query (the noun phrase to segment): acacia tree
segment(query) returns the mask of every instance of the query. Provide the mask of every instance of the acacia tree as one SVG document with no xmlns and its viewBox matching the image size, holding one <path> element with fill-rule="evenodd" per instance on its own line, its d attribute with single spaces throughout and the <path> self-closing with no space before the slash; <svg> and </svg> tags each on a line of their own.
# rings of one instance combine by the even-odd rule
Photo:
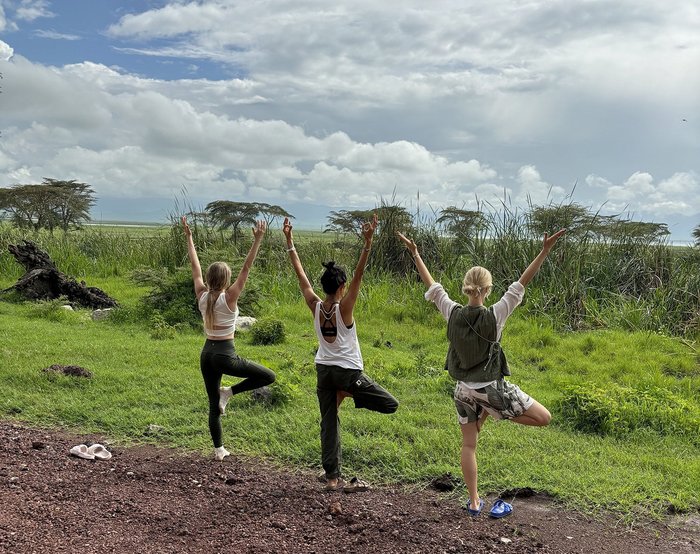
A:
<svg viewBox="0 0 700 554">
<path fill-rule="evenodd" d="M 535 206 L 530 210 L 528 226 L 536 237 L 540 237 L 547 233 L 554 232 L 559 229 L 567 229 L 567 236 L 582 238 L 588 233 L 597 231 L 599 225 L 595 223 L 597 216 L 587 208 L 576 203 L 561 205 Z"/>
<path fill-rule="evenodd" d="M 40 184 L 17 185 L 7 188 L 0 188 L 0 211 L 4 212 L 17 227 L 24 228 L 31 228 L 37 230 L 44 228 L 52 232 L 56 227 L 67 231 L 70 225 L 78 226 L 84 221 L 89 219 L 89 211 L 94 202 L 94 193 L 89 185 L 72 180 L 66 181 L 51 179 L 46 179 Z"/>
<path fill-rule="evenodd" d="M 379 225 L 374 237 L 372 251 L 370 255 L 370 262 L 375 269 L 401 274 L 411 269 L 412 260 L 404 255 L 406 251 L 396 235 L 396 231 L 412 234 L 414 230 L 413 217 L 404 207 L 385 203 L 383 200 L 381 205 L 374 209 L 366 210 L 347 210 L 333 211 L 327 216 L 328 224 L 323 232 L 333 232 L 352 235 L 358 238 L 358 247 L 361 243 L 362 231 L 362 224 L 371 220 L 376 212 Z"/>
<path fill-rule="evenodd" d="M 368 213 L 377 212 L 379 223 L 378 231 L 375 236 L 371 261 L 377 269 L 400 275 L 404 275 L 413 270 L 413 261 L 402 243 L 395 234 L 399 231 L 415 236 L 416 232 L 413 217 L 404 207 L 382 201 L 382 205 Z"/>
<path fill-rule="evenodd" d="M 207 219 L 220 229 L 231 229 L 232 237 L 235 244 L 241 235 L 241 230 L 244 225 L 255 223 L 256 218 L 263 218 L 269 227 L 276 219 L 283 217 L 295 217 L 280 206 L 265 203 L 249 202 L 240 202 L 225 200 L 218 200 L 209 203 L 205 208 L 205 212 L 200 217 L 205 214 Z"/>
<path fill-rule="evenodd" d="M 634 242 L 649 243 L 658 241 L 669 235 L 670 232 L 666 223 L 660 223 L 636 221 L 621 219 L 616 216 L 608 216 L 601 219 L 596 227 L 597 233 L 602 237 L 615 242 Z"/>
<path fill-rule="evenodd" d="M 362 236 L 361 227 L 362 223 L 371 219 L 374 210 L 342 210 L 338 211 L 331 211 L 327 217 L 328 223 L 323 232 L 332 232 L 340 234 L 354 234 L 359 240 Z"/>
<path fill-rule="evenodd" d="M 252 203 L 258 209 L 258 216 L 263 218 L 266 222 L 269 229 L 276 219 L 287 218 L 293 219 L 295 217 L 280 206 L 266 203 Z"/>
<path fill-rule="evenodd" d="M 56 227 L 57 219 L 52 209 L 53 204 L 51 191 L 41 185 L 16 185 L 2 190 L 0 204 L 2 209 L 10 218 L 13 224 L 20 228 L 30 228 L 36 230 L 43 228 L 52 230 Z"/>
<path fill-rule="evenodd" d="M 0 188 L 0 211 L 11 220 L 14 225 L 21 228 L 30 227 L 32 224 L 32 218 L 34 214 L 27 209 L 31 207 L 27 200 L 27 196 L 20 193 L 20 188 L 23 185 L 16 185 L 9 188 Z"/>
<path fill-rule="evenodd" d="M 441 212 L 435 223 L 442 224 L 449 233 L 459 240 L 469 240 L 477 232 L 483 229 L 486 225 L 486 221 L 481 211 L 460 209 L 454 206 L 449 206 L 439 211 Z"/>
<path fill-rule="evenodd" d="M 226 200 L 219 200 L 208 203 L 205 209 L 212 222 L 221 229 L 231 229 L 233 243 L 236 244 L 241 232 L 242 224 L 255 224 L 255 219 L 259 212 L 258 208 L 254 203 L 230 201 Z"/>
<path fill-rule="evenodd" d="M 52 210 L 59 227 L 66 232 L 71 224 L 78 226 L 83 222 L 90 219 L 90 210 L 95 202 L 94 192 L 89 185 L 73 180 L 59 180 L 48 178 L 44 178 L 43 184 L 50 191 L 49 195 L 53 204 Z"/>
</svg>

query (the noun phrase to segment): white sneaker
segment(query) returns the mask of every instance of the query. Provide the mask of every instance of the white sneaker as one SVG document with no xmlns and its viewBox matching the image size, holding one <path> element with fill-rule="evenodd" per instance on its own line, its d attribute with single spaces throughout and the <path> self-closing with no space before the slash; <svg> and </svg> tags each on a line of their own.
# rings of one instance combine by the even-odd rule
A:
<svg viewBox="0 0 700 554">
<path fill-rule="evenodd" d="M 219 401 L 219 410 L 221 415 L 224 415 L 227 404 L 232 395 L 231 391 L 231 387 L 220 387 L 219 392 L 220 396 Z"/>
<path fill-rule="evenodd" d="M 226 450 L 222 445 L 221 447 L 215 448 L 214 452 L 214 456 L 217 461 L 221 461 L 226 457 L 230 455 L 230 452 Z"/>
</svg>

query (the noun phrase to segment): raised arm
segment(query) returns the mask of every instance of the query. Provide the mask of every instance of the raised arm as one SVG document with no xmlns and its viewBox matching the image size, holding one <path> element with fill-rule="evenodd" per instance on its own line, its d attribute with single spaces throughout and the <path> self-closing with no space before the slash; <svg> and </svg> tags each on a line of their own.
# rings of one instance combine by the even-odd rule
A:
<svg viewBox="0 0 700 554">
<path fill-rule="evenodd" d="M 450 299 L 448 294 L 440 284 L 435 282 L 425 264 L 421 258 L 416 245 L 414 241 L 397 232 L 397 235 L 404 244 L 413 257 L 421 279 L 428 289 L 425 295 L 426 300 L 433 302 L 444 318 L 448 321 L 452 311 L 458 304 Z"/>
<path fill-rule="evenodd" d="M 193 242 L 192 233 L 186 220 L 186 216 L 182 216 L 181 219 L 185 236 L 187 241 L 187 249 L 190 262 L 196 297 L 199 298 L 202 293 L 207 290 L 203 280 L 201 268 L 197 253 Z"/>
<path fill-rule="evenodd" d="M 340 303 L 341 314 L 346 324 L 351 324 L 353 319 L 353 311 L 359 292 L 361 283 L 371 247 L 374 233 L 378 224 L 378 219 L 375 213 L 371 222 L 365 222 L 362 226 L 362 233 L 364 240 L 364 246 L 362 250 L 354 273 L 349 285 L 346 293 Z"/>
<path fill-rule="evenodd" d="M 523 286 L 527 286 L 537 273 L 554 245 L 560 236 L 561 236 L 565 233 L 565 229 L 562 229 L 550 236 L 546 232 L 544 236 L 543 246 L 541 251 L 525 270 L 519 279 L 519 281 Z"/>
<path fill-rule="evenodd" d="M 240 296 L 244 288 L 249 275 L 250 270 L 256 258 L 261 243 L 265 233 L 266 225 L 265 221 L 259 220 L 252 229 L 254 240 L 236 279 L 226 292 L 226 299 L 229 304 L 234 304 Z"/>
<path fill-rule="evenodd" d="M 428 288 L 435 283 L 435 282 L 426 266 L 420 256 L 416 243 L 399 232 L 397 230 L 397 235 L 404 244 L 414 259 L 418 271 L 421 279 Z"/>
<path fill-rule="evenodd" d="M 283 226 L 283 233 L 286 239 L 287 251 L 290 255 L 290 260 L 297 276 L 300 288 L 308 307 L 314 312 L 316 302 L 321 300 L 315 293 L 304 270 L 297 252 L 294 246 L 292 232 L 292 225 L 288 218 L 285 218 Z"/>
</svg>

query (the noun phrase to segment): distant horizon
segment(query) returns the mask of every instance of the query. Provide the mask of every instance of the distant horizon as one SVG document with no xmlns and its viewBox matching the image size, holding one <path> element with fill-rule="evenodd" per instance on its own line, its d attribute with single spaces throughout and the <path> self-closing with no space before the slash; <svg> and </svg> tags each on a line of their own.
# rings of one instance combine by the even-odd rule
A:
<svg viewBox="0 0 700 554">
<path fill-rule="evenodd" d="M 100 214 L 94 213 L 96 209 L 91 210 L 90 217 L 86 224 L 91 225 L 158 226 L 167 225 L 171 219 L 176 203 L 173 199 L 158 199 L 158 207 L 152 205 L 147 210 L 142 203 L 135 214 L 133 209 L 127 211 L 105 206 L 98 210 Z M 323 231 L 327 224 L 327 218 L 331 211 L 337 211 L 344 208 L 333 208 L 327 206 L 296 204 L 297 211 L 284 206 L 293 216 L 293 224 L 297 229 L 307 231 Z M 697 225 L 694 217 L 686 218 L 676 218 L 676 222 L 666 221 L 657 221 L 642 217 L 637 217 L 633 214 L 627 214 L 629 220 L 649 223 L 666 224 L 670 232 L 665 240 L 674 245 L 692 245 L 696 242 L 691 234 Z M 356 209 L 371 210 L 373 206 L 361 208 L 355 207 L 345 208 L 351 210 Z M 9 221 L 10 218 L 0 216 L 0 220 Z M 430 207 L 424 207 L 421 211 L 425 214 Z M 133 204 L 130 199 L 127 204 Z M 152 202 L 156 199 L 148 199 Z"/>
<path fill-rule="evenodd" d="M 125 214 L 99 217 L 91 215 L 91 224 L 116 224 L 153 226 L 166 225 L 170 220 L 170 211 L 165 210 L 160 215 L 151 217 L 131 217 Z M 686 225 L 679 229 L 680 222 L 654 221 L 629 214 L 632 221 L 637 221 L 664 224 L 668 226 L 670 233 L 665 240 L 674 245 L 693 245 L 695 241 L 692 236 L 692 231 L 695 226 L 693 218 L 689 218 Z M 297 229 L 307 231 L 323 231 L 327 224 L 326 220 L 331 211 L 336 211 L 341 209 L 321 206 L 312 206 L 318 211 L 323 211 L 327 208 L 324 215 L 320 218 L 304 212 L 297 216 L 287 208 L 294 216 L 293 223 Z M 346 209 L 372 209 L 372 207 L 362 208 L 351 207 Z M 302 206 L 297 204 L 297 208 Z"/>
</svg>

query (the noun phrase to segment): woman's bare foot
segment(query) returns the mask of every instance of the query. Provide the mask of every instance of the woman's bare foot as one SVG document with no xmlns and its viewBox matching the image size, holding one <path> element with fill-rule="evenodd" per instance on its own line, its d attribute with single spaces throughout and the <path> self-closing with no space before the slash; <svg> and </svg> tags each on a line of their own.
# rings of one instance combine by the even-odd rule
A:
<svg viewBox="0 0 700 554">
<path fill-rule="evenodd" d="M 338 477 L 339 478 L 330 478 L 326 480 L 325 490 L 330 491 L 334 491 L 343 489 L 344 483 L 343 479 Z"/>
</svg>

